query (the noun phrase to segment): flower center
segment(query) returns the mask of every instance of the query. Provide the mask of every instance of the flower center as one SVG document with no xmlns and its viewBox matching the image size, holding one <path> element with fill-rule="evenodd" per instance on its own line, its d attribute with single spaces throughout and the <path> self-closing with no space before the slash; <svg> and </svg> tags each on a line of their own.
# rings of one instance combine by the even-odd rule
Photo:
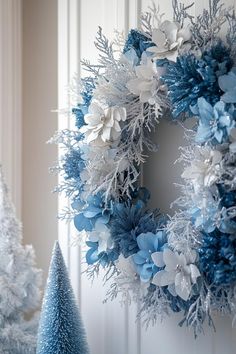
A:
<svg viewBox="0 0 236 354">
<path fill-rule="evenodd" d="M 182 271 L 182 269 L 181 265 L 177 264 L 176 269 L 175 269 L 177 273 L 178 271 L 178 273 Z"/>
</svg>

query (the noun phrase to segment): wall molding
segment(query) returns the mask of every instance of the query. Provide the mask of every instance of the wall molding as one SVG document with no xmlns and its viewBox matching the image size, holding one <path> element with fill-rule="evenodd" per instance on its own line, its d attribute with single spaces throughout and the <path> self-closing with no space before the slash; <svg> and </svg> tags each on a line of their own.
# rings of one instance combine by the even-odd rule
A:
<svg viewBox="0 0 236 354">
<path fill-rule="evenodd" d="M 3 165 L 8 185 L 10 189 L 13 201 L 16 207 L 18 217 L 21 216 L 21 159 L 22 102 L 22 0 L 0 0 L 0 48 L 2 48 L 0 59 L 0 148 L 0 161 Z"/>
</svg>

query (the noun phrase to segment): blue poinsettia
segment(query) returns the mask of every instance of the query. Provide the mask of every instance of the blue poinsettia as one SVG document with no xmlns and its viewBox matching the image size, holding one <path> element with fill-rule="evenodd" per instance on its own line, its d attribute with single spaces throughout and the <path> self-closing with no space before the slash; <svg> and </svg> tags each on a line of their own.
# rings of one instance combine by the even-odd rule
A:
<svg viewBox="0 0 236 354">
<path fill-rule="evenodd" d="M 219 208 L 219 201 L 212 195 L 211 191 L 204 191 L 204 197 L 199 192 L 192 201 L 192 207 L 188 208 L 187 212 L 191 220 L 195 227 L 199 230 L 204 230 L 208 233 L 214 231 L 217 225 L 218 220 Z"/>
<path fill-rule="evenodd" d="M 137 237 L 141 234 L 150 232 L 155 233 L 158 227 L 159 222 L 153 213 L 145 210 L 145 203 L 139 199 L 133 204 L 129 202 L 117 203 L 116 202 L 113 208 L 113 213 L 111 221 L 111 233 L 113 241 L 117 248 L 119 248 L 121 254 L 126 258 L 135 253 L 138 252 L 139 248 L 137 242 Z"/>
<path fill-rule="evenodd" d="M 91 231 L 95 228 L 95 223 L 98 221 L 104 224 L 106 224 L 109 222 L 111 214 L 111 207 L 106 207 L 101 193 L 97 193 L 99 194 L 93 195 L 88 197 L 86 206 L 83 208 L 81 212 L 74 217 L 74 224 L 77 230 L 80 231 Z M 71 205 L 75 209 L 80 209 L 81 205 L 79 205 L 76 201 Z"/>
<path fill-rule="evenodd" d="M 98 262 L 99 263 L 104 267 L 111 263 L 112 263 L 118 259 L 119 255 L 119 254 L 116 248 L 109 250 L 101 252 L 99 252 L 99 243 L 97 242 L 87 241 L 86 243 L 89 248 L 89 249 L 86 254 L 86 261 L 88 265 L 91 265 Z"/>
<path fill-rule="evenodd" d="M 227 105 L 222 101 L 217 102 L 214 106 L 207 102 L 205 98 L 202 97 L 198 99 L 197 104 L 192 110 L 194 114 L 199 115 L 199 123 L 195 139 L 198 143 L 202 144 L 206 142 L 210 141 L 214 144 L 220 144 L 226 142 L 228 142 L 231 129 L 235 127 L 235 110 L 233 105 Z"/>
<path fill-rule="evenodd" d="M 218 210 L 217 206 L 213 206 L 209 208 L 204 213 L 200 208 L 196 207 L 191 208 L 188 212 L 190 214 L 192 222 L 194 223 L 195 227 L 202 230 L 206 230 L 206 232 L 213 232 L 216 227 L 217 222 L 216 221 L 216 217 Z"/>
<path fill-rule="evenodd" d="M 234 67 L 227 75 L 223 75 L 219 77 L 218 82 L 219 82 L 219 86 L 223 92 L 225 92 L 220 99 L 226 103 L 236 103 L 236 67 Z"/>
<path fill-rule="evenodd" d="M 137 30 L 132 29 L 129 33 L 123 51 L 123 53 L 125 53 L 131 49 L 134 49 L 139 59 L 140 58 L 141 58 L 142 53 L 148 48 L 154 45 L 149 38 L 144 35 L 144 34 Z"/>
<path fill-rule="evenodd" d="M 137 238 L 137 242 L 139 249 L 137 253 L 132 256 L 136 267 L 137 272 L 140 276 L 141 280 L 144 282 L 148 282 L 159 269 L 154 263 L 152 258 L 152 254 L 156 252 L 161 252 L 164 248 L 167 242 L 166 232 L 162 231 L 158 231 L 156 234 L 149 232 L 140 234 Z"/>
</svg>

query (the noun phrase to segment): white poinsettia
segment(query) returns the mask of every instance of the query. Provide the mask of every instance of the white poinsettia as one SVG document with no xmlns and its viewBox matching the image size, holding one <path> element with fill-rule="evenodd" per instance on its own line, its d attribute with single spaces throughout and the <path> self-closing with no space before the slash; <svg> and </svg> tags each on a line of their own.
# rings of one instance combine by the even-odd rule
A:
<svg viewBox="0 0 236 354">
<path fill-rule="evenodd" d="M 149 58 L 145 58 L 141 63 L 142 64 L 135 67 L 136 78 L 129 80 L 126 85 L 129 91 L 135 95 L 139 96 L 141 102 L 147 102 L 152 105 L 156 104 L 155 95 L 160 87 L 161 89 L 160 85 L 159 80 L 164 71 L 164 68 L 155 66 L 156 64 L 153 60 Z"/>
<path fill-rule="evenodd" d="M 140 296 L 140 290 L 144 292 L 149 288 L 147 287 L 151 284 L 148 282 L 140 282 L 140 278 L 136 271 L 132 256 L 130 256 L 126 258 L 122 255 L 121 254 L 116 262 L 116 266 L 120 273 L 116 278 L 116 282 L 119 286 L 121 288 L 125 291 L 132 290 L 134 292 L 135 288 Z"/>
<path fill-rule="evenodd" d="M 94 242 L 98 242 L 98 254 L 102 253 L 100 252 L 105 252 L 113 247 L 113 242 L 111 236 L 110 230 L 109 229 L 105 224 L 100 222 L 96 222 L 95 225 L 94 231 L 90 232 L 89 235 L 89 241 Z"/>
<path fill-rule="evenodd" d="M 170 293 L 174 296 L 179 295 L 183 300 L 187 301 L 191 293 L 193 284 L 196 284 L 198 276 L 200 276 L 200 272 L 195 264 L 197 256 L 196 252 L 192 250 L 187 254 L 177 253 L 165 248 L 163 252 L 157 252 L 152 255 L 152 258 L 155 264 L 159 267 L 165 267 L 164 270 L 161 270 L 155 274 L 153 278 L 152 283 L 158 286 L 167 286 Z"/>
<path fill-rule="evenodd" d="M 156 46 L 149 47 L 146 51 L 152 52 L 155 56 L 156 59 L 167 59 L 175 62 L 177 58 L 178 54 L 178 50 L 187 42 L 191 40 L 191 32 L 189 27 L 181 28 L 181 25 L 177 22 L 172 22 L 167 20 L 162 23 L 158 29 L 154 29 L 152 35 L 152 41 Z"/>
<path fill-rule="evenodd" d="M 217 150 L 213 150 L 209 147 L 197 147 L 195 151 L 194 158 L 191 162 L 190 166 L 186 167 L 182 175 L 183 178 L 192 181 L 194 188 L 196 192 L 203 187 L 209 187 L 216 182 L 219 178 L 222 172 L 221 164 L 223 156 L 221 152 Z"/>
<path fill-rule="evenodd" d="M 136 272 L 132 256 L 130 256 L 126 258 L 122 255 L 120 255 L 116 263 L 116 266 L 119 271 L 132 278 L 136 278 L 137 276 L 137 272 Z"/>
<path fill-rule="evenodd" d="M 103 109 L 97 102 L 92 102 L 89 107 L 89 113 L 84 116 L 85 124 L 80 130 L 81 132 L 85 134 L 85 139 L 88 144 L 92 143 L 96 145 L 101 145 L 105 143 L 109 143 L 114 141 L 118 139 L 120 135 L 121 131 L 120 122 L 126 120 L 126 111 L 124 107 L 110 107 Z"/>
</svg>

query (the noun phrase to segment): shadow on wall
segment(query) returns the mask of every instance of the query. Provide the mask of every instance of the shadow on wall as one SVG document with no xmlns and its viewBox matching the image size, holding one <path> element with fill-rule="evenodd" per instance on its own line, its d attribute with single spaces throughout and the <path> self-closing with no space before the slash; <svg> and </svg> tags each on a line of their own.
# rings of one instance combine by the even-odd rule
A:
<svg viewBox="0 0 236 354">
<path fill-rule="evenodd" d="M 151 140 L 156 142 L 158 148 L 158 152 L 147 152 L 148 157 L 146 162 L 144 165 L 144 185 L 151 193 L 151 198 L 148 206 L 152 209 L 157 208 L 162 212 L 173 215 L 177 208 L 174 206 L 170 207 L 171 203 L 177 199 L 180 195 L 180 188 L 174 184 L 182 184 L 183 182 L 181 176 L 183 169 L 182 163 L 176 161 L 180 156 L 180 147 L 188 145 L 188 142 L 185 137 L 184 128 L 180 126 L 180 124 L 170 121 L 170 119 L 164 117 L 157 126 L 156 131 L 151 134 Z M 194 124 L 194 119 L 190 119 L 184 123 L 184 127 L 190 129 Z"/>
</svg>

